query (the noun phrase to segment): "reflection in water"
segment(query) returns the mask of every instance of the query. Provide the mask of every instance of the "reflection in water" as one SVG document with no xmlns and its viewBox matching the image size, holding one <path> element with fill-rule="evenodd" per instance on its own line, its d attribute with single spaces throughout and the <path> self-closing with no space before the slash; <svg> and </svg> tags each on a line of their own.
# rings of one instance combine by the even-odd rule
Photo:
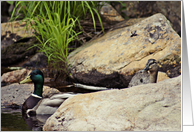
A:
<svg viewBox="0 0 194 132">
<path fill-rule="evenodd" d="M 31 130 L 23 119 L 22 116 L 21 111 L 20 109 L 14 110 L 16 109 L 9 109 L 1 108 L 1 130 L 4 131 L 27 131 Z"/>
<path fill-rule="evenodd" d="M 30 128 L 31 130 L 36 131 L 42 131 L 42 128 L 46 121 L 51 115 L 38 115 L 30 117 L 27 117 L 26 113 L 25 115 L 22 115 L 22 116 L 26 123 Z"/>
<path fill-rule="evenodd" d="M 36 131 L 42 131 L 42 128 L 46 121 L 51 115 L 38 115 L 31 117 L 27 117 L 26 113 L 25 115 L 22 115 L 21 109 L 16 109 L 18 110 L 12 109 L 8 109 L 2 108 L 1 111 L 1 130 L 4 131 L 31 131 L 29 130 Z"/>
</svg>

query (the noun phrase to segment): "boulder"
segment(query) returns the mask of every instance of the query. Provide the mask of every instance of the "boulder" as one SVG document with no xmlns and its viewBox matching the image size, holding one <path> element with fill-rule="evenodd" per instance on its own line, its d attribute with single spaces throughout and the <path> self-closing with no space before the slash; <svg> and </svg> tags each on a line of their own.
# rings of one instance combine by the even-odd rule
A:
<svg viewBox="0 0 194 132">
<path fill-rule="evenodd" d="M 150 84 L 140 85 L 129 88 L 121 89 L 114 89 L 103 91 L 86 94 L 83 94 L 68 98 L 58 109 L 52 116 L 48 118 L 48 119 L 43 127 L 43 131 L 181 131 L 181 76 L 179 76 L 174 78 L 165 80 L 158 83 L 154 83 Z"/>
<path fill-rule="evenodd" d="M 30 38 L 26 40 L 23 41 L 25 42 L 19 42 L 15 43 L 14 41 L 13 45 L 11 42 L 11 44 L 7 41 L 6 41 L 4 46 L 1 46 L 1 65 L 7 67 L 5 66 L 9 66 L 15 64 L 21 63 L 21 62 L 26 60 L 30 58 L 29 57 L 35 54 L 38 48 L 37 47 L 33 47 L 35 42 L 36 44 L 37 42 L 38 41 L 34 38 Z"/>
<path fill-rule="evenodd" d="M 1 83 L 6 83 L 7 84 L 19 82 L 23 80 L 26 76 L 30 74 L 31 70 L 28 70 L 24 68 L 25 69 L 17 70 L 5 73 L 1 76 Z"/>
<path fill-rule="evenodd" d="M 34 36 L 33 32 L 34 34 L 34 31 L 29 24 L 28 29 L 25 28 L 25 27 L 27 23 L 24 21 L 14 21 L 12 22 L 1 23 L 1 36 L 8 35 L 7 33 L 9 32 L 16 35 L 14 38 L 14 42 L 15 41 L 19 40 L 17 38 L 17 36 L 20 36 L 20 38 L 25 37 L 32 37 Z"/>
<path fill-rule="evenodd" d="M 102 3 L 104 4 L 100 10 L 100 15 L 102 16 L 102 20 L 110 23 L 111 24 L 117 22 L 123 21 L 125 19 L 123 18 L 122 17 L 111 5 L 107 3 Z"/>
<path fill-rule="evenodd" d="M 84 45 L 72 52 L 69 56 L 69 62 L 71 66 L 71 72 L 73 79 L 80 83 L 98 86 L 122 88 L 127 87 L 133 75 L 139 70 L 143 69 L 148 59 L 153 59 L 157 60 L 160 66 L 159 70 L 166 73 L 168 71 L 167 75 L 170 77 L 175 77 L 181 74 L 180 72 L 181 66 L 181 39 L 179 35 L 173 30 L 168 20 L 160 12 L 139 22 L 131 26 L 129 26 L 109 32 L 103 36 L 92 41 Z"/>
<path fill-rule="evenodd" d="M 117 4 L 114 6 L 113 6 L 120 14 L 124 14 L 125 18 L 138 18 L 147 17 L 154 14 L 159 13 L 160 13 L 164 14 L 166 18 L 170 21 L 173 28 L 180 36 L 181 34 L 181 1 L 123 1 L 125 2 L 122 2 L 126 4 L 126 8 L 124 10 L 123 7 L 121 4 Z"/>
<path fill-rule="evenodd" d="M 36 53 L 35 55 L 22 65 L 22 67 L 30 67 L 43 68 L 47 66 L 48 64 L 48 59 L 45 55 L 45 54 L 41 52 L 42 53 Z"/>
<path fill-rule="evenodd" d="M 13 104 L 15 105 L 22 106 L 22 105 L 29 96 L 33 93 L 34 89 L 34 84 L 22 84 L 14 83 L 12 84 L 7 86 L 1 87 L 1 106 L 12 106 Z M 59 90 L 55 89 L 56 88 L 51 88 L 47 86 L 44 86 L 43 89 L 43 97 L 50 97 L 52 95 L 56 93 L 60 93 Z"/>
</svg>

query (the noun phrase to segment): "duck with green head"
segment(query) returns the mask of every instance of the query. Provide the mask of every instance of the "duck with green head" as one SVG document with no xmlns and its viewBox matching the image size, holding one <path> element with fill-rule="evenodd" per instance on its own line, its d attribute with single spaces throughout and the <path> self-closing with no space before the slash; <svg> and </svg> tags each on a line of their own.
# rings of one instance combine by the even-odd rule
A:
<svg viewBox="0 0 194 132">
<path fill-rule="evenodd" d="M 43 73 L 39 70 L 34 70 L 22 81 L 18 83 L 21 84 L 29 82 L 33 82 L 34 84 L 34 91 L 27 99 L 23 104 L 22 107 L 22 113 L 27 115 L 30 116 L 38 114 L 53 114 L 57 109 L 64 101 L 65 100 L 70 97 L 76 95 L 74 94 L 66 93 L 60 94 L 56 94 L 52 96 L 49 98 L 44 98 L 42 97 L 44 81 L 44 77 Z"/>
</svg>

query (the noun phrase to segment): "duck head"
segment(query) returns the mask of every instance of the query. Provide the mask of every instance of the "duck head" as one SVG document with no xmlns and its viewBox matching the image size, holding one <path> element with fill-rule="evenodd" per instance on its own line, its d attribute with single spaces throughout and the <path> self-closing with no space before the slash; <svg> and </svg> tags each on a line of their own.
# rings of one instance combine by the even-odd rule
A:
<svg viewBox="0 0 194 132">
<path fill-rule="evenodd" d="M 156 83 L 157 79 L 158 71 L 159 67 L 155 59 L 149 59 L 146 64 L 145 68 L 139 72 L 141 72 L 141 73 L 145 71 L 149 71 L 150 77 L 150 81 L 148 82 L 152 83 Z"/>
<path fill-rule="evenodd" d="M 34 84 L 34 93 L 33 94 L 37 95 L 41 97 L 42 97 L 43 88 L 44 82 L 44 77 L 43 73 L 39 70 L 33 70 L 25 79 L 18 83 L 21 84 L 28 83 L 29 82 L 33 82 Z"/>
</svg>

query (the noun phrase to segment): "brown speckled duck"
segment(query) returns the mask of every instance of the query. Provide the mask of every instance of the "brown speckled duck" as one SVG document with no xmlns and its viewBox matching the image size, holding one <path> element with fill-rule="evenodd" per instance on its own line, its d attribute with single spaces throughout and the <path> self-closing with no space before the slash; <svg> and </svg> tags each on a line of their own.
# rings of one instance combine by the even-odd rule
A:
<svg viewBox="0 0 194 132">
<path fill-rule="evenodd" d="M 136 73 L 131 80 L 128 87 L 136 86 L 137 85 L 151 83 L 155 83 L 157 82 L 157 78 L 159 67 L 155 59 L 149 59 L 146 64 L 145 68 L 142 70 Z"/>
</svg>

